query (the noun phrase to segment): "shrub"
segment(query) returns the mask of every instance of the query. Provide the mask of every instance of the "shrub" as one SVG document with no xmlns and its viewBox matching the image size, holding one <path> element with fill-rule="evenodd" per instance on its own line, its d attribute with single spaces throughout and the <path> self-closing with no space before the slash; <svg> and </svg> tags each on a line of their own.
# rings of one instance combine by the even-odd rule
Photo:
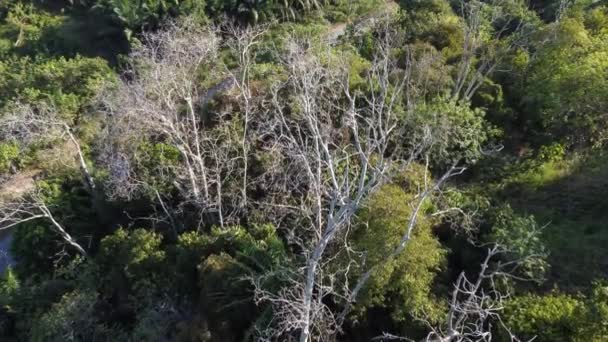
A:
<svg viewBox="0 0 608 342">
<path fill-rule="evenodd" d="M 23 57 L 19 58 L 10 58 L 0 62 L 0 109 L 4 108 L 9 102 L 17 100 L 33 103 L 41 101 L 53 104 L 65 118 L 73 118 L 87 105 L 103 83 L 114 78 L 113 73 L 105 61 L 99 58 L 93 58 L 77 57 L 72 59 L 62 58 L 44 60 Z"/>
<path fill-rule="evenodd" d="M 541 230 L 533 216 L 521 216 L 516 214 L 510 206 L 506 205 L 495 210 L 491 221 L 493 225 L 491 234 L 489 238 L 491 242 L 500 244 L 509 250 L 509 254 L 504 256 L 508 261 L 519 260 L 523 260 L 520 270 L 525 276 L 534 279 L 541 280 L 547 270 L 548 266 L 546 259 L 548 254 L 544 245 L 541 233 Z"/>
<path fill-rule="evenodd" d="M 513 300 L 509 301 L 505 308 L 505 324 L 521 339 L 530 339 L 537 336 L 536 341 L 540 342 L 563 341 L 576 341 L 580 333 L 584 311 L 584 303 L 580 300 L 569 295 L 557 294 L 551 294 L 546 296 L 528 295 L 514 298 Z"/>
<path fill-rule="evenodd" d="M 158 234 L 141 228 L 130 231 L 125 230 L 121 228 L 112 234 L 102 239 L 98 257 L 99 262 L 111 278 L 107 280 L 111 282 L 124 275 L 135 295 L 144 296 L 166 288 L 171 279 L 167 279 L 165 272 L 166 252 L 161 248 L 162 236 Z"/>
<path fill-rule="evenodd" d="M 363 310 L 375 306 L 387 307 L 392 313 L 394 319 L 402 321 L 412 316 L 423 316 L 431 320 L 438 319 L 442 312 L 442 306 L 432 293 L 432 285 L 437 273 L 445 263 L 446 253 L 432 233 L 431 224 L 424 216 L 424 212 L 430 208 L 427 202 L 420 213 L 419 220 L 405 249 L 400 255 L 386 263 L 385 256 L 396 248 L 407 229 L 412 210 L 410 205 L 414 199 L 414 195 L 406 192 L 397 185 L 386 185 L 370 198 L 369 202 L 360 215 L 360 225 L 354 233 L 353 244 L 354 250 L 366 251 L 365 265 L 381 265 L 370 279 L 359 301 Z"/>
<path fill-rule="evenodd" d="M 19 149 L 17 145 L 13 143 L 0 143 L 0 174 L 8 172 L 17 159 L 19 155 Z"/>
<path fill-rule="evenodd" d="M 119 340 L 120 331 L 111 331 L 100 323 L 95 317 L 96 293 L 77 291 L 64 295 L 60 301 L 52 306 L 50 310 L 43 314 L 33 321 L 30 341 L 37 342 L 61 342 L 70 340 L 75 341 L 84 341 L 88 340 L 103 341 L 115 341 Z"/>
</svg>

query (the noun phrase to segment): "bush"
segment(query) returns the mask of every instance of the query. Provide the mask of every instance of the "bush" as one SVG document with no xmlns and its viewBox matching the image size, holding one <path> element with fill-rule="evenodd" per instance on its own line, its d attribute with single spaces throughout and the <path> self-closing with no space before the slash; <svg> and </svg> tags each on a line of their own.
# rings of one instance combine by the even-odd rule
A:
<svg viewBox="0 0 608 342">
<path fill-rule="evenodd" d="M 72 59 L 62 58 L 44 60 L 23 57 L 19 58 L 10 58 L 0 62 L 0 109 L 3 109 L 9 102 L 17 100 L 32 103 L 42 101 L 50 103 L 56 107 L 65 118 L 73 118 L 88 104 L 104 82 L 114 79 L 113 73 L 105 61 L 99 58 L 93 58 L 77 57 Z"/>
<path fill-rule="evenodd" d="M 536 337 L 534 341 L 543 342 L 563 341 L 584 342 L 596 342 L 605 341 L 608 336 L 608 288 L 603 283 L 595 283 L 591 292 L 587 298 L 570 296 L 565 294 L 552 293 L 544 296 L 532 295 L 526 295 L 514 298 L 507 303 L 504 314 L 504 322 L 519 339 L 530 339 Z"/>
<path fill-rule="evenodd" d="M 237 226 L 222 229 L 216 228 L 210 233 L 211 242 L 205 256 L 198 266 L 201 294 L 200 299 L 202 310 L 210 315 L 211 330 L 222 335 L 224 340 L 233 340 L 237 336 L 243 336 L 247 330 L 254 324 L 264 308 L 255 304 L 251 280 L 257 276 L 289 267 L 287 252 L 283 243 L 277 235 L 276 229 L 271 225 L 258 225 L 247 229 Z M 269 291 L 277 290 L 283 285 L 281 277 L 277 275 L 263 278 L 262 286 Z"/>
<path fill-rule="evenodd" d="M 4 272 L 4 273 L 0 279 L 0 307 L 9 305 L 11 301 L 11 298 L 18 289 L 19 289 L 20 283 L 15 273 L 10 266 Z"/>
<path fill-rule="evenodd" d="M 551 43 L 545 45 L 537 52 L 538 56 L 530 65 L 525 84 L 524 110 L 531 114 L 538 128 L 537 132 L 547 140 L 554 141 L 556 137 L 563 143 L 569 146 L 602 146 L 608 134 L 608 126 L 603 113 L 608 109 L 608 92 L 603 75 L 608 72 L 608 45 L 605 33 L 595 31 L 576 16 L 580 14 L 574 11 L 565 13 L 565 18 L 547 27 L 542 37 L 550 37 Z"/>
<path fill-rule="evenodd" d="M 0 143 L 0 174 L 5 173 L 10 171 L 11 166 L 13 166 L 17 159 L 19 155 L 19 149 L 17 145 L 13 143 Z"/>
<path fill-rule="evenodd" d="M 456 101 L 445 97 L 438 97 L 428 103 L 423 103 L 417 108 L 416 115 L 407 123 L 411 128 L 411 132 L 416 132 L 419 136 L 430 133 L 433 138 L 433 143 L 431 152 L 437 164 L 450 165 L 456 161 L 474 163 L 480 156 L 484 143 L 495 133 L 484 120 L 484 110 L 472 108 L 469 103 Z M 430 130 L 426 132 L 420 130 Z"/>
<path fill-rule="evenodd" d="M 584 308 L 581 301 L 573 297 L 566 295 L 553 294 L 545 296 L 529 295 L 515 298 L 508 303 L 505 308 L 505 322 L 520 339 L 530 339 L 537 335 L 537 341 L 541 342 L 558 341 L 574 341 L 578 334 L 580 319 L 580 315 Z"/>
<path fill-rule="evenodd" d="M 557 162 L 562 161 L 566 153 L 566 149 L 564 145 L 559 143 L 553 143 L 553 144 L 541 146 L 538 152 L 538 159 L 543 162 Z"/>
<path fill-rule="evenodd" d="M 365 265 L 381 265 L 372 276 L 358 301 L 362 310 L 376 306 L 388 307 L 394 319 L 402 321 L 414 316 L 435 320 L 442 316 L 442 304 L 432 295 L 432 287 L 436 274 L 443 267 L 447 253 L 433 235 L 430 222 L 423 215 L 431 206 L 427 201 L 421 211 L 418 222 L 413 231 L 412 236 L 405 249 L 399 256 L 387 262 L 385 257 L 396 248 L 406 231 L 412 211 L 410 204 L 414 201 L 414 195 L 405 191 L 397 185 L 386 185 L 371 197 L 366 207 L 360 214 L 360 225 L 354 233 L 353 242 L 353 250 L 366 251 Z"/>
<path fill-rule="evenodd" d="M 510 252 L 505 257 L 508 261 L 519 260 L 523 260 L 519 270 L 528 278 L 535 279 L 539 281 L 543 279 L 548 267 L 546 260 L 548 255 L 542 239 L 541 230 L 533 216 L 521 216 L 516 214 L 510 206 L 506 205 L 495 210 L 492 214 L 491 222 L 493 225 L 491 233 L 489 237 L 490 242 L 498 244 L 505 247 Z"/>
<path fill-rule="evenodd" d="M 42 315 L 32 323 L 31 337 L 29 341 L 36 342 L 45 342 L 84 341 L 92 340 L 99 341 L 115 341 L 119 340 L 120 331 L 111 331 L 100 323 L 95 317 L 96 293 L 76 291 L 64 295 L 59 302 L 53 305 L 51 309 Z"/>
<path fill-rule="evenodd" d="M 158 234 L 141 228 L 130 231 L 125 230 L 121 228 L 112 234 L 102 239 L 99 252 L 97 257 L 102 269 L 107 275 L 106 281 L 108 286 L 113 287 L 118 279 L 125 279 L 132 294 L 141 299 L 145 299 L 149 296 L 154 296 L 163 291 L 168 291 L 172 280 L 167 277 L 166 268 L 166 252 L 161 248 L 162 236 Z"/>
<path fill-rule="evenodd" d="M 31 221 L 20 225 L 13 230 L 13 240 L 11 244 L 10 250 L 16 262 L 16 270 L 19 275 L 33 279 L 38 279 L 47 277 L 52 273 L 55 266 L 53 258 L 48 256 L 59 255 L 62 250 L 63 243 L 60 241 L 60 237 L 53 230 L 50 224 L 42 221 Z"/>
</svg>

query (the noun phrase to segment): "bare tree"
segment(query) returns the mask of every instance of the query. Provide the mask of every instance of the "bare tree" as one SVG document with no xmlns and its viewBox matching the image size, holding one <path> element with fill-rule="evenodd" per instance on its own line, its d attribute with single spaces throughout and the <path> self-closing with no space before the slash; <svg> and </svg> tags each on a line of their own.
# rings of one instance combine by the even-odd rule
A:
<svg viewBox="0 0 608 342">
<path fill-rule="evenodd" d="M 143 36 L 143 44 L 132 53 L 131 68 L 120 83 L 99 96 L 103 111 L 107 114 L 106 127 L 103 142 L 99 145 L 101 162 L 111 171 L 108 187 L 112 196 L 129 198 L 150 186 L 150 182 L 144 181 L 139 173 L 141 169 L 139 163 L 146 158 L 139 147 L 141 143 L 147 141 L 165 142 L 179 151 L 181 158 L 180 165 L 159 165 L 163 170 L 158 173 L 176 177 L 174 182 L 184 197 L 206 212 L 218 210 L 213 190 L 216 186 L 217 179 L 207 154 L 211 149 L 207 145 L 215 144 L 215 140 L 204 134 L 202 118 L 196 105 L 205 91 L 199 88 L 201 67 L 215 60 L 219 42 L 213 31 L 190 24 L 180 26 L 172 22 L 165 30 Z"/>
<path fill-rule="evenodd" d="M 258 39 L 265 32 L 264 28 L 241 28 L 231 24 L 203 28 L 186 19 L 184 23 L 169 23 L 165 30 L 144 35 L 144 44 L 133 52 L 131 68 L 119 84 L 100 96 L 103 111 L 107 114 L 105 138 L 100 145 L 102 162 L 110 171 L 109 187 L 113 196 L 128 198 L 154 185 L 142 178 L 140 163 L 147 158 L 139 147 L 142 142 L 164 143 L 178 150 L 181 158 L 177 164 L 159 165 L 159 175 L 167 177 L 180 192 L 185 204 L 193 204 L 200 210 L 201 220 L 209 224 L 235 222 L 247 204 L 247 193 L 250 181 L 248 177 L 251 138 L 250 123 L 255 106 L 250 83 L 250 70 L 255 54 L 253 50 Z M 235 88 L 239 91 L 235 101 L 241 106 L 236 110 L 218 108 L 213 112 L 207 108 L 213 98 Z M 218 59 L 218 50 L 224 46 L 240 62 L 238 70 L 231 70 Z M 238 182 L 238 191 L 233 191 Z"/>
<path fill-rule="evenodd" d="M 525 36 L 525 22 L 516 22 L 503 11 L 500 1 L 489 4 L 479 1 L 462 2 L 460 3 L 461 9 L 463 38 L 462 53 L 457 69 L 455 83 L 452 92 L 452 97 L 456 99 L 462 99 L 469 101 L 488 76 L 492 74 L 508 54 L 512 52 L 521 45 Z"/>
<path fill-rule="evenodd" d="M 288 80 L 273 89 L 269 115 L 261 134 L 264 138 L 266 151 L 272 155 L 274 165 L 270 167 L 265 190 L 270 198 L 265 205 L 272 209 L 265 216 L 273 219 L 282 210 L 300 218 L 297 225 L 298 230 L 290 232 L 291 242 L 299 247 L 305 261 L 300 272 L 295 272 L 290 285 L 278 294 L 256 288 L 257 301 L 271 303 L 278 315 L 274 320 L 273 334 L 298 333 L 300 342 L 329 339 L 338 331 L 350 307 L 374 270 L 383 265 L 373 265 L 353 287 L 339 288 L 336 278 L 348 270 L 330 271 L 329 265 L 345 246 L 340 245 L 358 211 L 373 192 L 391 179 L 395 172 L 404 172 L 419 159 L 433 142 L 433 137 L 427 134 L 404 137 L 397 107 L 402 104 L 411 73 L 398 67 L 390 49 L 396 41 L 390 29 L 386 27 L 376 49 L 377 54 L 366 73 L 368 91 L 354 91 L 349 83 L 351 69 L 329 53 L 321 56 L 314 53 L 309 42 L 300 44 L 293 39 L 282 59 Z M 407 231 L 398 247 L 387 255 L 387 260 L 403 252 L 415 228 L 422 204 L 451 177 L 463 172 L 464 168 L 455 164 L 434 183 L 427 179 L 426 188 L 420 190 Z M 406 153 L 399 154 L 392 147 L 395 140 L 401 138 L 411 140 Z M 330 298 L 347 303 L 341 315 L 329 308 L 325 302 Z"/>
<path fill-rule="evenodd" d="M 255 48 L 259 41 L 260 37 L 264 35 L 267 31 L 267 26 L 251 26 L 243 27 L 238 25 L 234 22 L 228 22 L 226 30 L 229 36 L 227 43 L 229 50 L 237 56 L 239 66 L 237 70 L 227 70 L 239 92 L 240 108 L 242 124 L 242 134 L 240 144 L 242 152 L 242 172 L 241 199 L 242 203 L 239 205 L 243 208 L 247 207 L 247 194 L 249 187 L 248 173 L 251 142 L 249 128 L 250 122 L 254 114 L 255 106 L 255 99 L 252 93 L 251 82 L 251 69 L 255 60 L 256 55 Z"/>
<path fill-rule="evenodd" d="M 391 82 L 392 69 L 388 51 L 382 51 L 383 55 L 376 60 L 369 72 L 369 83 L 376 81 L 380 84 L 379 90 L 368 97 L 357 93 L 352 93 L 348 83 L 348 68 L 343 65 L 326 66 L 319 58 L 295 43 L 290 48 L 284 62 L 290 79 L 280 87 L 275 87 L 272 101 L 274 118 L 273 146 L 282 157 L 283 167 L 279 168 L 284 176 L 280 183 L 293 191 L 306 191 L 298 206 L 308 215 L 309 230 L 304 234 L 298 233 L 302 237 L 300 244 L 306 260 L 301 286 L 295 286 L 288 290 L 292 299 L 289 305 L 297 312 L 294 316 L 297 327 L 300 332 L 300 341 L 319 340 L 337 327 L 331 327 L 334 315 L 323 303 L 323 298 L 332 290 L 322 284 L 324 259 L 327 248 L 350 222 L 363 201 L 385 180 L 391 162 L 385 158 L 391 135 L 397 128 L 397 118 L 394 110 L 404 83 L 403 79 L 398 79 L 396 84 Z M 281 91 L 287 88 L 294 94 L 292 103 L 286 102 Z"/>
<path fill-rule="evenodd" d="M 217 218 L 209 222 L 222 226 L 239 221 L 243 213 L 255 212 L 285 231 L 288 241 L 301 255 L 299 267 L 285 271 L 287 286 L 277 293 L 261 287 L 264 282 L 254 279 L 256 302 L 271 304 L 274 313 L 272 325 L 259 333 L 273 338 L 296 334 L 301 342 L 329 339 L 339 331 L 344 318 L 373 271 L 383 265 L 369 265 L 359 280 L 351 286 L 338 286 L 341 271 L 331 270 L 330 263 L 349 245 L 344 245 L 352 222 L 371 194 L 399 172 L 405 172 L 421 160 L 433 158 L 429 150 L 435 143 L 432 130 L 423 123 L 413 133 L 404 122 L 414 117 L 421 79 L 410 78 L 415 64 L 409 57 L 404 69 L 395 57 L 393 47 L 399 43 L 388 22 L 384 21 L 375 55 L 362 75 L 366 84 L 355 88 L 350 82 L 353 72 L 346 56 L 332 51 L 320 51 L 313 42 L 289 38 L 284 48 L 273 51 L 280 59 L 283 73 L 269 89 L 254 90 L 250 80 L 256 43 L 265 28 L 200 28 L 189 23 L 168 25 L 167 30 L 145 36 L 144 44 L 133 53 L 132 70 L 117 87 L 101 97 L 107 117 L 105 137 L 100 145 L 102 161 L 110 171 L 110 187 L 117 196 L 129 197 L 147 187 L 151 186 L 165 213 L 169 212 L 157 190 L 140 172 L 146 159 L 138 145 L 142 140 L 165 143 L 179 151 L 180 161 L 158 166 L 180 192 L 184 203 L 195 204 L 203 217 L 211 213 Z M 466 170 L 455 161 L 435 182 L 426 173 L 424 186 L 415 199 L 411 218 L 400 244 L 387 254 L 387 261 L 403 252 L 416 226 L 423 204 L 451 178 Z M 239 104 L 239 110 L 215 108 L 212 114 L 206 108 L 216 94 L 234 89 L 238 92 L 224 102 Z M 215 60 L 221 45 L 236 56 L 241 68 L 230 69 Z M 327 305 L 329 298 L 345 305 L 341 314 Z M 255 155 L 258 173 L 249 172 L 249 159 Z M 204 87 L 201 78 L 218 80 L 214 86 Z M 254 201 L 248 194 L 254 187 L 258 193 Z M 254 103 L 254 97 L 265 100 Z"/>
<path fill-rule="evenodd" d="M 490 262 L 506 252 L 503 247 L 495 245 L 487 249 L 487 254 L 480 266 L 480 270 L 474 279 L 468 278 L 463 271 L 454 284 L 445 325 L 441 327 L 433 327 L 425 340 L 429 342 L 471 342 L 492 341 L 493 323 L 502 324 L 500 314 L 504 306 L 503 302 L 508 296 L 497 288 L 496 282 L 502 277 L 510 277 L 515 276 L 514 270 L 519 266 L 519 261 L 513 261 L 505 263 L 499 263 L 493 267 Z M 512 340 L 517 341 L 514 335 L 509 332 Z"/>
<path fill-rule="evenodd" d="M 52 224 L 52 228 L 58 233 L 65 242 L 77 250 L 81 255 L 86 256 L 86 251 L 67 231 L 55 218 L 50 210 L 45 203 L 42 195 L 38 189 L 18 199 L 9 200 L 0 202 L 0 230 L 10 228 L 33 220 L 44 219 L 48 221 Z"/>
<path fill-rule="evenodd" d="M 24 146 L 43 141 L 52 141 L 67 139 L 68 145 L 61 148 L 73 154 L 79 166 L 86 186 L 92 195 L 96 197 L 96 184 L 87 164 L 79 141 L 68 120 L 62 118 L 52 105 L 40 103 L 35 106 L 21 103 L 14 103 L 10 111 L 0 118 L 0 135 L 4 141 L 12 141 Z M 35 189 L 31 192 L 17 196 L 8 196 L 0 201 L 0 229 L 7 229 L 25 222 L 38 219 L 45 219 L 51 223 L 53 228 L 65 242 L 74 248 L 82 255 L 86 255 L 86 251 L 67 231 L 55 218 L 45 203 L 39 190 Z"/>
<path fill-rule="evenodd" d="M 90 192 L 94 194 L 96 189 L 96 184 L 92 175 L 88 167 L 80 144 L 68 120 L 63 119 L 52 105 L 41 103 L 35 106 L 21 103 L 17 103 L 12 106 L 11 110 L 0 118 L 0 136 L 5 140 L 10 141 L 14 141 L 22 145 L 28 145 L 36 142 L 45 141 L 52 141 L 56 139 L 67 139 L 74 153 L 86 185 Z"/>
<path fill-rule="evenodd" d="M 534 255 L 528 255 L 516 260 L 500 261 L 507 255 L 511 253 L 506 247 L 498 244 L 486 246 L 486 255 L 480 265 L 478 273 L 471 277 L 462 272 L 457 278 L 448 303 L 448 309 L 445 321 L 438 327 L 419 317 L 422 322 L 426 324 L 430 331 L 423 341 L 428 342 L 491 342 L 493 335 L 497 330 L 503 330 L 512 342 L 522 342 L 509 328 L 502 320 L 501 315 L 505 305 L 505 301 L 509 299 L 511 295 L 498 284 L 509 279 L 532 281 L 536 279 L 525 276 L 519 276 L 519 271 L 527 261 L 540 256 Z M 394 340 L 415 341 L 412 339 L 388 333 L 385 333 L 374 339 L 386 341 Z"/>
</svg>

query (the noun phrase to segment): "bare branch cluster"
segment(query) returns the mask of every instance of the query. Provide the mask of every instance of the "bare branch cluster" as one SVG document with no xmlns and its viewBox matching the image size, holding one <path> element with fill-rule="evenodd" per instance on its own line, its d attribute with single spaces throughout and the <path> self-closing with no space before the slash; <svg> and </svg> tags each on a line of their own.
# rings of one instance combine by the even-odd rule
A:
<svg viewBox="0 0 608 342">
<path fill-rule="evenodd" d="M 245 139 L 235 135 L 235 121 L 229 118 L 229 113 L 220 113 L 213 117 L 205 117 L 203 109 L 217 93 L 242 84 L 247 72 L 240 78 L 229 76 L 217 85 L 206 88 L 200 86 L 204 78 L 214 79 L 218 76 L 204 73 L 217 71 L 216 59 L 220 45 L 219 31 L 208 28 L 202 28 L 191 23 L 185 23 L 181 25 L 172 24 L 164 31 L 147 34 L 144 38 L 145 43 L 132 54 L 132 69 L 115 89 L 100 98 L 108 118 L 104 143 L 100 145 L 102 162 L 107 165 L 111 174 L 109 187 L 113 196 L 129 198 L 155 186 L 141 176 L 141 164 L 147 157 L 140 144 L 146 140 L 161 142 L 178 150 L 180 157 L 178 162 L 157 165 L 156 171 L 162 178 L 170 180 L 179 190 L 184 199 L 199 209 L 201 214 L 215 216 L 221 225 L 232 216 L 233 212 L 224 212 L 226 207 L 235 208 L 245 202 L 244 192 L 226 192 L 223 188 L 227 180 L 241 178 L 246 185 L 246 167 L 242 167 L 247 149 L 243 148 Z M 251 111 L 249 91 L 241 86 L 247 112 Z M 247 55 L 251 43 L 239 42 L 242 54 Z M 255 35 L 251 34 L 250 39 L 255 39 Z"/>
<path fill-rule="evenodd" d="M 85 160 L 84 155 L 77 137 L 73 131 L 69 122 L 61 117 L 57 111 L 51 104 L 41 103 L 36 106 L 27 104 L 15 103 L 8 114 L 3 115 L 0 119 L 0 136 L 3 140 L 16 142 L 23 146 L 38 142 L 47 141 L 51 141 L 57 139 L 67 139 L 75 151 L 76 158 L 84 179 L 90 191 L 94 191 L 96 186 L 95 182 Z"/>
<path fill-rule="evenodd" d="M 330 271 L 328 265 L 342 250 L 349 248 L 345 236 L 358 211 L 373 192 L 392 178 L 396 172 L 402 172 L 422 158 L 433 143 L 433 136 L 423 135 L 415 139 L 403 137 L 412 141 L 405 151 L 392 148 L 394 141 L 408 133 L 401 130 L 403 119 L 397 113 L 405 92 L 416 82 L 410 78 L 412 73 L 399 67 L 391 52 L 396 40 L 387 28 L 376 48 L 376 55 L 365 75 L 369 91 L 354 91 L 349 83 L 351 70 L 348 65 L 332 59 L 331 55 L 320 55 L 293 40 L 282 60 L 289 76 L 286 81 L 273 88 L 267 120 L 261 130 L 266 151 L 272 155 L 272 165 L 264 176 L 268 178 L 264 190 L 270 199 L 264 204 L 270 209 L 265 217 L 272 218 L 280 207 L 285 216 L 292 214 L 300 219 L 297 223 L 298 231 L 290 233 L 291 243 L 299 247 L 305 260 L 302 272 L 288 291 L 279 296 L 258 289 L 258 300 L 267 299 L 279 313 L 279 333 L 298 332 L 300 341 L 329 340 L 340 328 L 358 294 L 374 271 L 383 265 L 366 265 L 361 276 L 354 284 L 338 286 L 352 263 L 344 269 Z M 450 178 L 464 172 L 465 168 L 455 163 L 435 182 L 426 177 L 424 186 L 416 197 L 408 227 L 399 245 L 386 255 L 387 262 L 403 252 L 416 226 L 424 202 L 438 190 Z M 346 305 L 341 313 L 327 307 L 328 297 L 342 302 Z M 275 216 L 275 222 L 284 222 Z"/>
<path fill-rule="evenodd" d="M 461 2 L 462 11 L 463 49 L 452 94 L 453 98 L 469 101 L 484 82 L 486 77 L 492 74 L 507 56 L 523 43 L 525 36 L 525 22 L 516 22 L 505 13 L 499 3 L 494 6 L 489 6 L 480 1 Z M 505 38 L 506 34 L 510 37 Z"/>
<path fill-rule="evenodd" d="M 423 123 L 413 132 L 408 130 L 424 89 L 426 71 L 433 61 L 413 59 L 407 52 L 405 64 L 392 53 L 399 42 L 387 21 L 382 23 L 374 57 L 363 73 L 354 75 L 347 55 L 320 49 L 312 42 L 290 38 L 283 48 L 273 51 L 280 59 L 282 74 L 271 86 L 257 90 L 251 78 L 256 46 L 265 29 L 256 27 L 242 28 L 228 25 L 212 28 L 173 24 L 163 31 L 146 35 L 142 46 L 133 53 L 132 69 L 116 87 L 100 97 L 107 118 L 104 137 L 100 142 L 100 160 L 110 172 L 108 187 L 114 196 L 129 198 L 151 189 L 169 219 L 171 213 L 156 182 L 159 178 L 177 189 L 183 205 L 195 206 L 204 224 L 226 225 L 240 222 L 253 212 L 286 232 L 289 244 L 301 257 L 301 263 L 288 277 L 286 286 L 276 293 L 263 287 L 264 281 L 253 279 L 256 301 L 273 307 L 273 322 L 259 334 L 269 339 L 297 335 L 300 342 L 330 340 L 340 329 L 345 318 L 372 273 L 383 265 L 357 265 L 364 270 L 359 279 L 350 284 L 339 281 L 360 260 L 354 259 L 338 271 L 329 266 L 341 251 L 348 250 L 348 232 L 357 214 L 370 196 L 397 173 L 406 172 L 416 163 L 426 161 L 424 183 L 411 205 L 412 214 L 400 243 L 385 256 L 387 262 L 404 251 L 416 227 L 424 203 L 438 192 L 449 179 L 466 171 L 458 157 L 435 181 L 428 175 L 430 149 L 436 142 L 431 129 Z M 157 174 L 154 181 L 146 177 L 148 151 L 142 150 L 142 143 L 151 141 L 175 149 L 180 158 L 153 167 Z M 239 61 L 239 68 L 233 70 L 217 60 L 222 47 Z M 222 101 L 225 108 L 214 108 L 212 100 L 226 91 L 232 95 Z M 473 60 L 463 69 L 463 80 L 470 80 L 469 73 Z M 364 80 L 363 85 L 355 87 L 350 83 L 355 76 Z M 477 38 L 471 36 L 472 50 Z M 336 301 L 344 307 L 336 311 Z M 476 91 L 474 86 L 465 93 Z"/>
<path fill-rule="evenodd" d="M 495 330 L 493 324 L 506 331 L 511 340 L 515 342 L 520 341 L 502 321 L 500 315 L 504 307 L 504 301 L 509 298 L 509 294 L 504 290 L 500 290 L 498 283 L 506 278 L 517 277 L 517 270 L 526 260 L 514 260 L 506 262 L 500 262 L 500 257 L 510 252 L 504 246 L 494 245 L 487 248 L 487 255 L 481 264 L 479 273 L 473 278 L 468 278 L 463 271 L 454 284 L 445 326 L 439 327 L 431 327 L 431 331 L 424 341 L 431 342 L 479 342 L 492 340 L 492 335 Z M 525 256 L 524 258 L 530 258 L 535 256 Z"/>
<path fill-rule="evenodd" d="M 7 229 L 20 224 L 39 219 L 44 219 L 48 221 L 52 224 L 52 228 L 58 233 L 65 242 L 77 250 L 81 255 L 86 255 L 86 251 L 66 230 L 55 218 L 50 210 L 45 203 L 43 198 L 38 189 L 20 199 L 0 202 L 0 230 Z"/>
</svg>

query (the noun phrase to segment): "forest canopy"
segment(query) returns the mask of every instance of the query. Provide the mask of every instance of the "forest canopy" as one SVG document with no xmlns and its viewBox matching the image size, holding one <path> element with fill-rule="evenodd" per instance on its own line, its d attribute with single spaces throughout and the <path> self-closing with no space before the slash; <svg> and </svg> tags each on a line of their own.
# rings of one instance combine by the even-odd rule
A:
<svg viewBox="0 0 608 342">
<path fill-rule="evenodd" d="M 5 341 L 424 341 L 429 342 L 608 341 L 608 164 L 608 1 L 583 0 L 7 0 L 0 3 L 0 340 Z"/>
</svg>

